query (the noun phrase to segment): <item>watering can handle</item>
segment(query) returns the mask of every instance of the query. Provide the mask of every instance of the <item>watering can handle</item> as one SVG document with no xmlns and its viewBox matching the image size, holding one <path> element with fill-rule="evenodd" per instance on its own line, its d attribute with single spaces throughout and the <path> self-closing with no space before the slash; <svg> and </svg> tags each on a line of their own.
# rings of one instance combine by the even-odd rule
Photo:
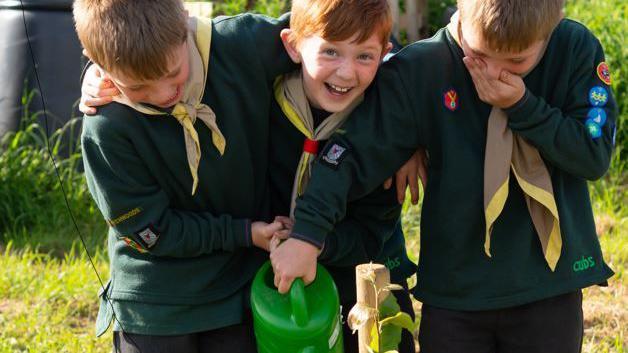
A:
<svg viewBox="0 0 628 353">
<path fill-rule="evenodd" d="M 307 304 L 305 296 L 305 288 L 303 280 L 300 278 L 298 278 L 293 281 L 289 294 L 292 311 L 292 317 L 295 324 L 301 327 L 305 326 L 309 320 L 309 316 L 307 308 Z"/>
</svg>

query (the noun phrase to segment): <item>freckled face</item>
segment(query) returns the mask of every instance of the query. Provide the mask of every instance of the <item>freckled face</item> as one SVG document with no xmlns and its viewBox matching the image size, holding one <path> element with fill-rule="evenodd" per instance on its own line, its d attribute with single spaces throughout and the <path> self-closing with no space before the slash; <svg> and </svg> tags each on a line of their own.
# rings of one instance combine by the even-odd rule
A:
<svg viewBox="0 0 628 353">
<path fill-rule="evenodd" d="M 175 49 L 174 55 L 170 58 L 168 66 L 168 73 L 159 79 L 148 81 L 139 81 L 126 77 L 121 74 L 110 74 L 112 80 L 121 93 L 127 97 L 130 101 L 137 103 L 145 103 L 162 108 L 167 108 L 172 106 L 179 102 L 182 96 L 185 83 L 189 75 L 189 64 L 187 44 L 185 42 Z"/>
<path fill-rule="evenodd" d="M 298 49 L 301 59 L 304 84 L 306 95 L 312 107 L 325 110 L 332 113 L 341 111 L 348 107 L 357 97 L 363 93 L 373 80 L 377 71 L 379 64 L 385 53 L 380 39 L 376 32 L 362 43 L 355 43 L 353 38 L 342 41 L 328 41 L 318 36 L 314 35 L 301 39 L 298 45 Z"/>
</svg>

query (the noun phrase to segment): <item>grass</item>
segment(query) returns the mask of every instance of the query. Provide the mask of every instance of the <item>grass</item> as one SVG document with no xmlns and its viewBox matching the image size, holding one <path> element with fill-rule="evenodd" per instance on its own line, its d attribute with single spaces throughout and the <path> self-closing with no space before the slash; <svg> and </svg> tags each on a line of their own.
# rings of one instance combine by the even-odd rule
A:
<svg viewBox="0 0 628 353">
<path fill-rule="evenodd" d="M 45 132 L 37 123 L 38 115 L 28 112 L 28 103 L 37 93 L 24 94 L 25 113 L 21 128 L 17 133 L 6 136 L 0 144 L 0 353 L 17 352 L 109 352 L 111 348 L 110 333 L 99 339 L 93 335 L 98 303 L 95 297 L 100 285 L 80 244 L 45 147 Z M 628 64 L 625 60 L 628 55 L 625 38 L 627 32 L 628 2 L 617 0 L 576 0 L 567 2 L 567 15 L 584 23 L 599 37 L 605 49 L 613 78 L 613 88 L 620 107 L 618 144 L 609 173 L 590 187 L 600 240 L 606 260 L 616 273 L 607 288 L 593 287 L 584 291 L 585 334 L 583 353 L 623 353 L 628 351 L 628 294 L 626 290 L 628 283 L 628 147 L 628 89 L 627 84 Z M 80 168 L 80 150 L 74 141 L 60 138 L 70 136 L 77 123 L 73 121 L 64 128 L 51 136 L 52 154 L 59 164 L 60 174 L 70 205 L 100 275 L 108 276 L 108 267 L 104 244 L 106 226 L 90 198 Z M 233 14 L 243 11 L 248 4 L 252 11 L 276 15 L 287 9 L 288 0 L 229 0 L 216 3 L 215 12 L 221 14 Z M 419 207 L 405 205 L 403 223 L 411 256 L 417 261 L 420 217 Z M 439 19 L 438 10 L 454 0 L 431 2 L 430 18 Z"/>
</svg>

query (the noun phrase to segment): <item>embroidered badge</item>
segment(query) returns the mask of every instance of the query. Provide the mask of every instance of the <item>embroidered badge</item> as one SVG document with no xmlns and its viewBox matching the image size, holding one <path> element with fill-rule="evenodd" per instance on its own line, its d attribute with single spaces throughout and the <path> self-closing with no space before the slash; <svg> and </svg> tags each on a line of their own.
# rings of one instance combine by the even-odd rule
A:
<svg viewBox="0 0 628 353">
<path fill-rule="evenodd" d="M 458 96 L 457 92 L 453 89 L 449 89 L 451 90 L 446 91 L 443 96 L 443 102 L 445 107 L 451 111 L 453 111 L 457 110 L 459 105 L 458 100 Z"/>
<path fill-rule="evenodd" d="M 601 81 L 608 85 L 612 84 L 611 83 L 611 78 L 608 66 L 605 62 L 600 62 L 598 65 L 596 70 L 597 74 Z"/>
<path fill-rule="evenodd" d="M 151 224 L 144 229 L 136 233 L 136 234 L 139 238 L 144 244 L 146 248 L 150 248 L 154 246 L 157 241 L 159 237 L 158 233 Z"/>
<path fill-rule="evenodd" d="M 347 147 L 342 145 L 338 142 L 329 145 L 326 151 L 322 154 L 321 161 L 323 164 L 328 166 L 336 170 L 342 160 L 343 160 L 347 153 Z"/>
<path fill-rule="evenodd" d="M 128 237 L 122 237 L 121 239 L 130 247 L 141 253 L 145 253 L 148 251 L 144 249 L 138 244 L 130 238 Z"/>
<path fill-rule="evenodd" d="M 596 107 L 603 106 L 607 103 L 608 99 L 608 93 L 606 89 L 600 86 L 595 86 L 590 89 L 589 94 L 589 102 L 591 105 Z"/>
<path fill-rule="evenodd" d="M 601 127 L 602 125 L 603 127 L 606 122 L 607 118 L 605 110 L 601 108 L 593 108 L 589 110 L 587 114 L 587 118 L 592 120 L 593 121 Z"/>
<path fill-rule="evenodd" d="M 588 119 L 585 123 L 585 125 L 590 135 L 593 139 L 596 139 L 600 137 L 602 133 L 601 127 L 591 119 Z"/>
<path fill-rule="evenodd" d="M 135 208 L 130 211 L 114 219 L 105 220 L 110 227 L 114 227 L 119 224 L 141 213 L 142 209 L 140 208 Z"/>
</svg>

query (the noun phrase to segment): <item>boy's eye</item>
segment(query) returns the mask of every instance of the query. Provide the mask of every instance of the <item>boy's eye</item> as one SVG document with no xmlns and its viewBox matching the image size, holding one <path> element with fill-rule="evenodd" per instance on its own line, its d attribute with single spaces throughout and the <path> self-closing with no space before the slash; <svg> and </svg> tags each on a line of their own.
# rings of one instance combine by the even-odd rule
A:
<svg viewBox="0 0 628 353">
<path fill-rule="evenodd" d="M 369 60 L 373 59 L 373 55 L 369 54 L 360 54 L 358 57 L 359 60 Z"/>
<path fill-rule="evenodd" d="M 511 63 L 516 64 L 520 64 L 524 62 L 526 60 L 522 58 L 517 58 L 515 59 L 510 59 Z"/>
<path fill-rule="evenodd" d="M 325 55 L 334 56 L 338 55 L 337 54 L 337 51 L 334 49 L 325 49 L 324 52 Z"/>
</svg>

